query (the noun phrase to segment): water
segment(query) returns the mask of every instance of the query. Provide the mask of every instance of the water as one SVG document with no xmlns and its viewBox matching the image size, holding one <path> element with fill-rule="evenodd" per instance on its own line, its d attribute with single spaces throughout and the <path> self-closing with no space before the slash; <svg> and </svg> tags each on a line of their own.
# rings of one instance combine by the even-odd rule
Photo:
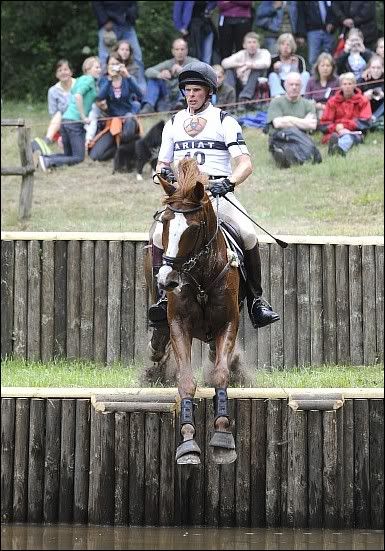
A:
<svg viewBox="0 0 385 551">
<path fill-rule="evenodd" d="M 162 549 L 173 550 L 178 549 L 207 550 L 211 549 L 284 550 L 384 550 L 384 532 L 379 530 L 311 530 L 234 528 L 210 528 L 188 527 L 184 528 L 126 527 L 71 525 L 41 525 L 14 524 L 10 525 L 2 525 L 1 550 L 29 550 L 36 549 L 47 550 L 51 549 L 64 550 L 102 549 L 109 550 L 153 550 Z"/>
</svg>

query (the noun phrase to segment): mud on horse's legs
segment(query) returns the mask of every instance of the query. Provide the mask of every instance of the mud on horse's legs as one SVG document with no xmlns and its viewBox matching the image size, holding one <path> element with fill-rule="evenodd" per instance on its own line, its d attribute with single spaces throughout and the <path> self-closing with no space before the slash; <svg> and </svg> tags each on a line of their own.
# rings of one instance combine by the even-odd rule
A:
<svg viewBox="0 0 385 551">
<path fill-rule="evenodd" d="M 214 461 L 219 464 L 226 464 L 234 462 L 238 456 L 236 455 L 234 437 L 229 429 L 230 425 L 229 416 L 227 390 L 224 388 L 216 388 L 214 398 L 213 396 L 214 406 L 214 425 L 215 431 L 209 445 L 212 447 L 212 456 Z"/>
</svg>

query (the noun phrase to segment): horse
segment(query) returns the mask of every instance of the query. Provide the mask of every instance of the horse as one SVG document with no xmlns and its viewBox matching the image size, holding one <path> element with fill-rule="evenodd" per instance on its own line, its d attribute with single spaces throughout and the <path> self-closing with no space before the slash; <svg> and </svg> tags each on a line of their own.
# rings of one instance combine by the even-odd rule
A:
<svg viewBox="0 0 385 551">
<path fill-rule="evenodd" d="M 199 464 L 201 452 L 195 439 L 196 429 L 194 421 L 194 399 L 196 384 L 191 363 L 191 350 L 193 337 L 210 344 L 210 353 L 214 363 L 211 382 L 215 389 L 214 402 L 214 433 L 210 443 L 213 459 L 217 464 L 233 463 L 237 457 L 233 435 L 231 431 L 227 391 L 231 365 L 234 360 L 235 344 L 239 326 L 240 312 L 240 276 L 234 258 L 230 255 L 212 203 L 205 189 L 208 182 L 208 177 L 200 172 L 195 159 L 184 159 L 179 163 L 177 186 L 158 176 L 161 185 L 166 195 L 163 201 L 165 206 L 158 219 L 162 224 L 163 264 L 158 273 L 158 286 L 167 292 L 168 303 L 167 310 L 168 325 L 154 330 L 150 345 L 153 360 L 158 360 L 166 353 L 170 340 L 176 363 L 178 388 L 180 399 L 180 423 L 182 440 L 177 447 L 175 456 L 178 464 Z M 147 282 L 151 286 L 150 267 L 150 252 L 145 259 L 145 270 Z"/>
</svg>

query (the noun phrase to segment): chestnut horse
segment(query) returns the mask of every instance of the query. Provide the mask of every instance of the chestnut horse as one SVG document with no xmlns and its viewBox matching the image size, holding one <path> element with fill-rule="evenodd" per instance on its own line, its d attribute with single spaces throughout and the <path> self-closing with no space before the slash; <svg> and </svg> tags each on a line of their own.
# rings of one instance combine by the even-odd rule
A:
<svg viewBox="0 0 385 551">
<path fill-rule="evenodd" d="M 154 331 L 151 343 L 153 355 L 160 348 L 162 355 L 170 337 L 177 367 L 178 390 L 181 400 L 180 421 L 182 441 L 177 447 L 176 458 L 178 464 L 200 464 L 200 450 L 194 438 L 196 430 L 194 422 L 194 398 L 196 387 L 191 361 L 192 338 L 215 344 L 210 351 L 215 357 L 211 384 L 215 387 L 214 406 L 214 434 L 210 442 L 214 461 L 218 463 L 230 463 L 236 460 L 235 442 L 230 429 L 227 390 L 232 360 L 239 323 L 239 272 L 228 253 L 224 237 L 219 228 L 218 220 L 212 203 L 205 190 L 208 177 L 200 173 L 195 159 L 184 159 L 179 163 L 177 187 L 158 176 L 166 195 L 164 202 L 166 206 L 159 218 L 162 224 L 163 264 L 159 271 L 158 286 L 167 292 L 168 302 L 167 312 L 168 326 L 166 330 Z M 149 268 L 147 260 L 146 273 Z"/>
</svg>

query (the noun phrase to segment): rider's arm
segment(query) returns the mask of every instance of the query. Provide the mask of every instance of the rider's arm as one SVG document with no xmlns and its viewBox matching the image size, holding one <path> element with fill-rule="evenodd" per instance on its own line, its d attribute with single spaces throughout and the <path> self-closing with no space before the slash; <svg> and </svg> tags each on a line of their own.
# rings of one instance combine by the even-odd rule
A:
<svg viewBox="0 0 385 551">
<path fill-rule="evenodd" d="M 234 158 L 234 163 L 235 165 L 231 174 L 228 178 L 230 182 L 236 186 L 243 182 L 249 175 L 251 175 L 253 170 L 250 156 L 248 154 L 244 154 Z"/>
<path fill-rule="evenodd" d="M 170 167 L 173 160 L 174 152 L 174 141 L 172 133 L 172 124 L 170 120 L 165 124 L 162 134 L 162 139 L 161 146 L 159 151 L 158 160 L 156 168 L 156 172 L 159 173 L 163 167 Z"/>
</svg>

